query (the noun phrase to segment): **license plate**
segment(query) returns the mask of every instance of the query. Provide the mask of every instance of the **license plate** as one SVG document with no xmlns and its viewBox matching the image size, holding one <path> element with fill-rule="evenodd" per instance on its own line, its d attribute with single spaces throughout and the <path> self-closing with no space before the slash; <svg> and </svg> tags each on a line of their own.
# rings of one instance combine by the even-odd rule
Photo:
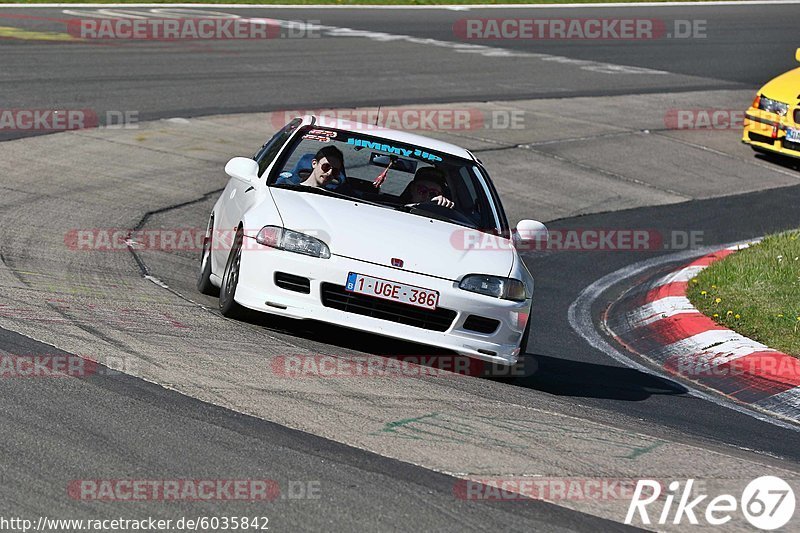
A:
<svg viewBox="0 0 800 533">
<path fill-rule="evenodd" d="M 785 140 L 789 142 L 800 142 L 800 130 L 790 128 L 786 128 L 786 138 Z"/>
<path fill-rule="evenodd" d="M 346 290 L 352 292 L 402 303 L 428 309 L 436 309 L 438 304 L 439 292 L 432 290 L 404 284 L 351 272 L 347 277 Z"/>
</svg>

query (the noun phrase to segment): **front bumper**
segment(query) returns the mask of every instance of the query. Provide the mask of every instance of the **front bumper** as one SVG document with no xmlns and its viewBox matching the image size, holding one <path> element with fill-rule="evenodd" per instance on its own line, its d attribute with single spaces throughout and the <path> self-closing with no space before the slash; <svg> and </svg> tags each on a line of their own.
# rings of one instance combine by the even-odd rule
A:
<svg viewBox="0 0 800 533">
<path fill-rule="evenodd" d="M 378 334 L 451 350 L 463 355 L 508 366 L 517 362 L 520 341 L 529 316 L 531 300 L 516 302 L 499 299 L 462 290 L 456 282 L 334 255 L 329 259 L 321 259 L 261 246 L 246 236 L 235 300 L 244 307 L 273 314 L 299 319 L 311 319 Z M 344 286 L 349 271 L 438 291 L 440 296 L 438 307 L 455 311 L 455 316 L 443 332 L 337 309 L 323 304 L 321 287 L 324 283 Z M 275 272 L 285 273 L 309 279 L 308 293 L 298 292 L 276 285 Z M 465 322 L 471 314 L 500 322 L 492 333 L 483 333 L 465 328 Z"/>
<path fill-rule="evenodd" d="M 750 107 L 745 114 L 742 142 L 756 148 L 792 157 L 800 158 L 800 143 L 786 142 L 786 130 L 788 126 L 800 130 L 800 125 L 795 124 L 787 117 L 781 117 L 776 114 Z"/>
</svg>

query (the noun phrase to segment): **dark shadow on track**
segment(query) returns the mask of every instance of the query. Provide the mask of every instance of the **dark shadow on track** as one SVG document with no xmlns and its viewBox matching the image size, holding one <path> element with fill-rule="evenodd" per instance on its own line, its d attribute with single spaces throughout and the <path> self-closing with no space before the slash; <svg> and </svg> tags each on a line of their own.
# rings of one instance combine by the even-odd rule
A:
<svg viewBox="0 0 800 533">
<path fill-rule="evenodd" d="M 325 355 L 348 356 L 352 350 L 387 358 L 386 365 L 391 365 L 390 358 L 402 362 L 410 361 L 431 368 L 431 376 L 442 370 L 450 371 L 456 368 L 456 372 L 476 377 L 500 381 L 509 385 L 528 388 L 559 396 L 600 398 L 627 401 L 643 401 L 653 395 L 678 395 L 688 393 L 687 389 L 676 383 L 634 369 L 568 360 L 544 355 L 528 354 L 524 367 L 503 367 L 463 357 L 446 350 L 344 328 L 313 321 L 302 321 L 247 311 L 242 315 L 242 321 L 274 331 L 335 346 L 343 349 L 342 354 L 327 350 Z"/>
<path fill-rule="evenodd" d="M 559 396 L 601 398 L 628 401 L 642 401 L 653 395 L 678 395 L 688 393 L 687 389 L 679 384 L 635 369 L 574 361 L 543 355 L 527 354 L 536 361 L 536 371 L 530 375 L 509 380 L 508 384 L 537 390 Z"/>
<path fill-rule="evenodd" d="M 768 152 L 762 152 L 758 151 L 755 155 L 755 158 L 770 164 L 774 164 L 790 170 L 800 171 L 800 159 Z"/>
</svg>

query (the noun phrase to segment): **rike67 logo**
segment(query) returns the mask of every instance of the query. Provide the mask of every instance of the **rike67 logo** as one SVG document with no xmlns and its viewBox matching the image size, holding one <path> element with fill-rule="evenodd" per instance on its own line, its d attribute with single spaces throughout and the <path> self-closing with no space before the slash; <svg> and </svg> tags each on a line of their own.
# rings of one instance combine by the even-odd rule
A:
<svg viewBox="0 0 800 533">
<path fill-rule="evenodd" d="M 794 492 L 787 482 L 777 476 L 763 476 L 749 482 L 738 499 L 730 494 L 723 494 L 713 497 L 693 490 L 694 479 L 688 479 L 682 487 L 680 481 L 671 481 L 662 495 L 662 485 L 656 480 L 642 479 L 638 481 L 624 521 L 627 525 L 639 521 L 643 525 L 689 524 L 698 525 L 703 518 L 706 524 L 717 526 L 727 524 L 739 510 L 750 525 L 761 530 L 775 530 L 784 526 L 791 520 L 794 514 L 796 503 Z"/>
</svg>

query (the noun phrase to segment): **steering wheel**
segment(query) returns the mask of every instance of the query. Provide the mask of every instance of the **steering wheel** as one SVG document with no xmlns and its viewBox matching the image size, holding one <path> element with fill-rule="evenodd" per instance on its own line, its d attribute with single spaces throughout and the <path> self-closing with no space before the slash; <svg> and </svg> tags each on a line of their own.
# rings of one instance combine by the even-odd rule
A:
<svg viewBox="0 0 800 533">
<path fill-rule="evenodd" d="M 462 213 L 454 208 L 450 208 L 440 205 L 436 202 L 432 201 L 428 201 L 415 204 L 411 204 L 413 210 L 415 209 L 434 214 L 438 220 L 453 221 L 473 227 L 475 227 L 475 222 Z"/>
</svg>

